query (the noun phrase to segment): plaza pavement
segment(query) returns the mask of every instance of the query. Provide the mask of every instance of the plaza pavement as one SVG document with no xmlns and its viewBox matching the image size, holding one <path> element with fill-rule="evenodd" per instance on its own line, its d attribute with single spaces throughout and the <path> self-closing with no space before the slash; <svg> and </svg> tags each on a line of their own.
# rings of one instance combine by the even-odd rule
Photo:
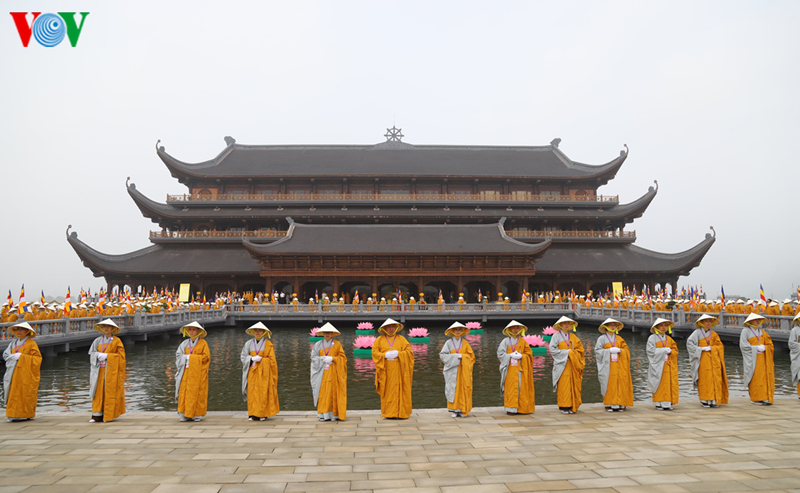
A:
<svg viewBox="0 0 800 493">
<path fill-rule="evenodd" d="M 584 405 L 577 415 L 563 415 L 553 406 L 539 406 L 533 416 L 508 416 L 499 408 L 478 408 L 470 418 L 454 419 L 442 410 L 419 410 L 409 420 L 382 420 L 377 411 L 351 411 L 346 422 L 321 423 L 309 412 L 285 412 L 264 422 L 248 422 L 244 413 L 225 412 L 211 413 L 200 423 L 179 423 L 175 413 L 130 413 L 111 424 L 89 424 L 87 414 L 63 413 L 41 414 L 32 422 L 0 423 L 0 493 L 86 493 L 171 493 L 176 492 L 209 493 L 324 491 L 469 493 L 473 492 L 582 491 L 611 492 L 686 492 L 787 491 L 800 492 L 800 401 L 795 397 L 780 397 L 772 407 L 757 407 L 740 398 L 719 409 L 703 409 L 696 400 L 685 401 L 673 412 L 658 412 L 642 401 L 625 413 L 608 413 L 598 404 Z"/>
</svg>

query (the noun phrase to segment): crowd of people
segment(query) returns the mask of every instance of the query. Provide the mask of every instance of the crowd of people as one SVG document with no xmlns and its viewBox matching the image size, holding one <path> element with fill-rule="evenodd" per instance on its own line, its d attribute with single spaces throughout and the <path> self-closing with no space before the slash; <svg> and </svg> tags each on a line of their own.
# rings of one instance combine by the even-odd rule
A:
<svg viewBox="0 0 800 493">
<path fill-rule="evenodd" d="M 405 419 L 411 415 L 414 354 L 408 341 L 400 334 L 404 324 L 388 318 L 379 328 L 372 350 L 375 372 L 375 388 L 380 397 L 382 418 Z M 89 349 L 91 414 L 90 422 L 111 422 L 125 412 L 125 351 L 115 321 L 106 318 L 93 327 L 99 334 Z M 5 348 L 4 402 L 8 421 L 30 420 L 35 416 L 42 356 L 35 341 L 36 330 L 25 320 L 8 328 L 16 339 Z M 242 366 L 242 394 L 251 421 L 262 421 L 279 413 L 278 370 L 270 329 L 260 322 L 245 330 L 249 336 L 240 355 Z M 335 339 L 341 333 L 329 322 L 315 332 L 323 338 L 312 347 L 310 358 L 310 381 L 318 418 L 322 421 L 346 420 L 347 401 L 347 358 L 341 343 Z M 184 339 L 176 350 L 175 398 L 180 421 L 199 421 L 206 415 L 211 355 L 205 339 L 207 332 L 196 320 L 180 328 Z M 718 318 L 705 313 L 695 321 L 695 330 L 687 340 L 693 386 L 703 407 L 715 408 L 728 403 L 728 386 L 723 345 L 713 328 L 720 322 Z M 534 413 L 535 405 L 532 351 L 524 337 L 528 327 L 512 319 L 503 330 L 504 337 L 497 350 L 504 410 L 511 415 Z M 624 324 L 609 317 L 598 328 L 600 335 L 594 347 L 603 403 L 608 412 L 621 412 L 633 405 L 630 350 L 620 334 Z M 548 349 L 553 359 L 552 382 L 559 410 L 565 414 L 575 414 L 582 403 L 582 386 L 585 364 L 583 344 L 575 333 L 578 323 L 564 315 L 555 323 Z M 452 417 L 468 417 L 472 409 L 472 373 L 476 357 L 466 337 L 471 329 L 456 321 L 444 332 L 448 338 L 439 353 L 443 366 L 446 408 Z M 768 332 L 761 327 L 766 318 L 753 312 L 746 318 L 739 342 L 750 400 L 757 405 L 772 405 L 774 397 L 774 347 Z M 674 323 L 658 317 L 651 327 L 646 349 L 648 364 L 647 381 L 656 410 L 671 411 L 679 400 L 677 345 L 670 335 Z M 800 396 L 800 315 L 795 315 L 789 340 L 792 380 Z"/>
</svg>

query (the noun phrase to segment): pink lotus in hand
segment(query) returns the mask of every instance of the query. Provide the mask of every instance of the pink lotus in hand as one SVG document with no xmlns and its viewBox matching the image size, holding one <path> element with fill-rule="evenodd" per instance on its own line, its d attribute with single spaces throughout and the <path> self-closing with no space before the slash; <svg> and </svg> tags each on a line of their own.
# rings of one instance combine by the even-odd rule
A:
<svg viewBox="0 0 800 493">
<path fill-rule="evenodd" d="M 410 338 L 422 338 L 429 337 L 428 329 L 419 327 L 417 328 L 411 328 L 408 334 Z"/>
<path fill-rule="evenodd" d="M 466 325 L 467 328 L 471 330 L 474 330 L 481 329 L 482 326 L 480 322 L 467 322 Z"/>
<path fill-rule="evenodd" d="M 357 336 L 355 339 L 353 344 L 355 348 L 363 349 L 367 349 L 372 348 L 375 340 L 375 336 Z"/>
<path fill-rule="evenodd" d="M 311 337 L 316 337 L 316 332 L 321 328 L 319 327 L 315 327 L 311 329 L 310 334 Z"/>
<path fill-rule="evenodd" d="M 552 335 L 556 333 L 556 331 L 552 326 L 548 326 L 543 329 L 543 334 L 546 335 Z"/>
<path fill-rule="evenodd" d="M 362 322 L 358 323 L 357 328 L 359 330 L 372 330 L 374 327 L 372 323 L 368 322 Z"/>
<path fill-rule="evenodd" d="M 528 343 L 529 346 L 538 347 L 542 347 L 546 345 L 546 344 L 542 337 L 538 335 L 527 335 L 523 336 L 524 340 Z"/>
</svg>

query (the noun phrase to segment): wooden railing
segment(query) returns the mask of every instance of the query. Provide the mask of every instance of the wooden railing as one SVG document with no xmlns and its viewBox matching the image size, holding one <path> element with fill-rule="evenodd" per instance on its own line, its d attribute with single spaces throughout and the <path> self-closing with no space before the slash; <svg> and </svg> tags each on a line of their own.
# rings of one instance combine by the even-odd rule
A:
<svg viewBox="0 0 800 493">
<path fill-rule="evenodd" d="M 244 237 L 253 238 L 278 238 L 285 237 L 288 232 L 275 230 L 237 231 L 150 231 L 150 239 L 178 239 L 201 238 L 240 238 Z M 525 231 L 506 230 L 507 236 L 514 238 L 631 238 L 636 239 L 636 231 L 541 231 L 537 230 Z"/>
<path fill-rule="evenodd" d="M 196 238 L 240 238 L 244 237 L 265 238 L 277 238 L 286 237 L 287 231 L 268 230 L 246 231 L 221 231 L 211 230 L 209 231 L 150 231 L 150 238 L 155 239 L 173 239 Z"/>
<path fill-rule="evenodd" d="M 435 201 L 470 202 L 577 202 L 600 203 L 619 203 L 619 196 L 589 195 L 540 195 L 524 192 L 518 192 L 509 194 L 491 193 L 444 194 L 440 193 L 428 194 L 354 193 L 312 194 L 271 194 L 267 193 L 249 194 L 197 194 L 167 195 L 167 202 L 244 201 L 287 202 L 298 201 L 343 201 L 351 203 L 359 202 L 394 201 L 428 202 Z"/>
<path fill-rule="evenodd" d="M 605 238 L 636 238 L 636 231 L 575 231 L 571 230 L 557 231 L 531 230 L 529 231 L 512 230 L 506 232 L 507 236 L 514 238 Z"/>
</svg>

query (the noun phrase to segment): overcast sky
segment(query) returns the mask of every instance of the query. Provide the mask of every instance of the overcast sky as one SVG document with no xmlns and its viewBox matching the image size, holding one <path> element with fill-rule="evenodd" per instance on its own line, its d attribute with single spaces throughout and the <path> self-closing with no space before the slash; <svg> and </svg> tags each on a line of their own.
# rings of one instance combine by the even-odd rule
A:
<svg viewBox="0 0 800 493">
<path fill-rule="evenodd" d="M 714 225 L 718 240 L 702 262 L 680 285 L 701 285 L 714 297 L 723 284 L 727 295 L 756 296 L 762 283 L 768 297 L 787 298 L 800 282 L 797 164 L 800 90 L 800 1 L 433 2 L 429 1 L 211 2 L 118 2 L 80 1 L 4 1 L 8 11 L 90 11 L 76 49 L 66 41 L 47 49 L 34 40 L 24 49 L 10 15 L 0 22 L 0 84 L 3 227 L 0 288 L 17 298 L 24 282 L 29 303 L 43 290 L 48 297 L 105 285 L 84 267 L 64 237 L 70 223 L 82 241 L 107 254 L 125 253 L 149 246 L 148 232 L 159 227 L 143 217 L 124 189 L 127 175 L 149 197 L 164 203 L 167 193 L 185 193 L 154 152 L 158 138 L 170 154 L 188 163 L 211 159 L 224 148 L 226 134 L 245 144 L 371 144 L 383 141 L 386 128 L 396 123 L 411 144 L 476 145 L 545 145 L 558 136 L 561 150 L 573 160 L 595 165 L 610 161 L 627 143 L 631 153 L 615 179 L 599 190 L 627 203 L 641 196 L 658 179 L 659 193 L 643 217 L 627 227 L 637 231 L 636 245 L 668 254 L 694 247 Z"/>
</svg>

